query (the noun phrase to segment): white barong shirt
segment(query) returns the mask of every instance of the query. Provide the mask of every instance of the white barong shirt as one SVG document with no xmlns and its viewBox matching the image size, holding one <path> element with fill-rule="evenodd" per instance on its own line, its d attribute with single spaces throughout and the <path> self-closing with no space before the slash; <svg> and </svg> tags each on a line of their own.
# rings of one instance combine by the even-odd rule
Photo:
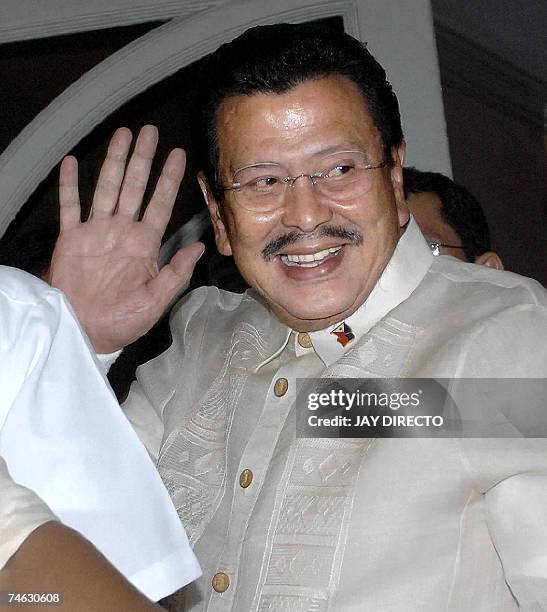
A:
<svg viewBox="0 0 547 612">
<path fill-rule="evenodd" d="M 297 439 L 295 433 L 295 380 L 308 377 L 539 378 L 547 376 L 547 300 L 545 290 L 533 280 L 444 257 L 434 258 L 413 220 L 367 301 L 346 321 L 356 338 L 343 348 L 330 329 L 299 335 L 277 320 L 252 290 L 240 296 L 205 287 L 187 296 L 172 317 L 173 345 L 162 355 L 139 369 L 124 409 L 156 462 L 205 573 L 180 595 L 180 611 L 237 612 L 506 612 L 518 609 L 547 610 L 547 440 L 526 438 L 458 439 Z"/>
</svg>

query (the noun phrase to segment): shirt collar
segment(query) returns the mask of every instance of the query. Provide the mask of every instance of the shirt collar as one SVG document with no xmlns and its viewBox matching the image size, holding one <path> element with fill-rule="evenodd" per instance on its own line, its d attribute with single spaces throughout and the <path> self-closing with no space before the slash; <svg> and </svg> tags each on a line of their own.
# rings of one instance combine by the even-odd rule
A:
<svg viewBox="0 0 547 612">
<path fill-rule="evenodd" d="M 269 363 L 283 352 L 288 343 L 293 330 L 287 327 L 285 334 L 279 345 L 274 352 L 270 354 L 267 358 L 262 361 L 255 367 L 254 372 L 257 373 L 259 369 Z"/>
<path fill-rule="evenodd" d="M 350 317 L 325 329 L 308 333 L 314 350 L 326 366 L 330 366 L 355 345 L 359 340 L 364 335 L 388 313 L 409 297 L 423 279 L 433 261 L 433 256 L 415 220 L 411 217 L 405 232 L 400 238 L 392 256 L 374 288 L 367 299 Z M 341 336 L 340 340 L 350 339 L 344 346 L 332 332 L 338 330 L 342 333 L 346 332 L 346 337 Z M 295 348 L 297 356 L 304 354 L 308 349 L 304 348 L 296 341 Z"/>
</svg>

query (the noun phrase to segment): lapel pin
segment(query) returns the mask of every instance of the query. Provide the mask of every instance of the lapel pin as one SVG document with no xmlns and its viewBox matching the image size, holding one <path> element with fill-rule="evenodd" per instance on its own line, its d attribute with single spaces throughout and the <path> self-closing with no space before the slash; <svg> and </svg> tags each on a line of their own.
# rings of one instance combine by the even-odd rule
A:
<svg viewBox="0 0 547 612">
<path fill-rule="evenodd" d="M 355 336 L 352 331 L 351 327 L 345 323 L 342 323 L 331 332 L 331 334 L 337 337 L 337 341 L 344 347 L 355 338 Z"/>
</svg>

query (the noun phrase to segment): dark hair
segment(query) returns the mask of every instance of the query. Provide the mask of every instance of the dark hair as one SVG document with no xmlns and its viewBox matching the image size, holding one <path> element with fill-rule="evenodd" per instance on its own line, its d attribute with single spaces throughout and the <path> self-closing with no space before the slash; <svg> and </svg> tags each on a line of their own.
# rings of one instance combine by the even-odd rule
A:
<svg viewBox="0 0 547 612">
<path fill-rule="evenodd" d="M 200 120 L 194 124 L 194 142 L 199 158 L 200 166 L 217 198 L 222 199 L 216 184 L 218 169 L 217 115 L 219 107 L 224 100 L 230 97 L 264 92 L 283 94 L 304 81 L 331 75 L 343 75 L 352 80 L 359 88 L 363 94 L 372 118 L 382 137 L 385 159 L 392 162 L 391 148 L 402 143 L 403 136 L 397 99 L 382 67 L 367 50 L 365 45 L 349 35 L 318 24 L 278 24 L 251 28 L 204 59 L 196 103 L 196 114 Z"/>
<path fill-rule="evenodd" d="M 486 217 L 480 204 L 474 196 L 465 188 L 440 173 L 420 171 L 413 167 L 403 168 L 403 174 L 405 197 L 408 197 L 409 193 L 436 193 L 441 201 L 441 217 L 460 237 L 466 258 L 470 262 L 474 262 L 477 257 L 491 248 L 489 229 Z"/>
</svg>

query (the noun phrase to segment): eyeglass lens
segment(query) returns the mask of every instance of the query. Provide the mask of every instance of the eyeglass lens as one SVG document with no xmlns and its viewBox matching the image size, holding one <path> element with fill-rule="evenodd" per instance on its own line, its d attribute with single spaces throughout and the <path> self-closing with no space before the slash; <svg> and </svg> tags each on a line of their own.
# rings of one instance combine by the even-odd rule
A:
<svg viewBox="0 0 547 612">
<path fill-rule="evenodd" d="M 363 152 L 340 152 L 334 156 L 330 156 L 324 160 L 319 171 L 312 174 L 304 174 L 290 177 L 286 168 L 276 164 L 258 164 L 241 169 L 235 174 L 233 188 L 235 198 L 240 205 L 246 208 L 259 211 L 272 210 L 282 206 L 287 188 L 293 188 L 299 179 L 310 180 L 318 195 L 332 201 L 343 203 L 364 195 L 373 186 L 374 176 L 371 170 L 384 166 L 385 162 L 373 166 Z"/>
</svg>

